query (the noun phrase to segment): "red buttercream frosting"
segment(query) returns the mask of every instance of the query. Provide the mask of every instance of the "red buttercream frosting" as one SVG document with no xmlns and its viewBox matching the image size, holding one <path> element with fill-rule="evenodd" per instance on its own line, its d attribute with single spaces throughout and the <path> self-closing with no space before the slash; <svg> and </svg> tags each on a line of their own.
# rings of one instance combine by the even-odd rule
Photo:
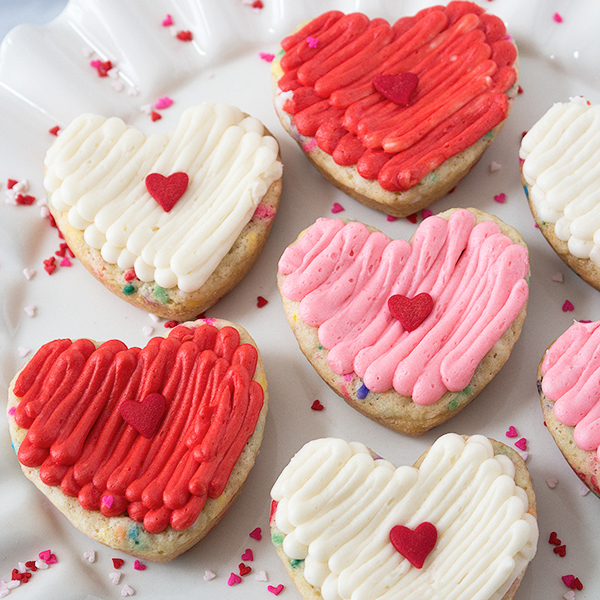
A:
<svg viewBox="0 0 600 600">
<path fill-rule="evenodd" d="M 141 522 L 149 533 L 158 533 L 170 526 L 183 531 L 195 522 L 207 499 L 220 496 L 246 443 L 254 431 L 264 400 L 263 388 L 253 378 L 258 358 L 257 350 L 251 344 L 240 344 L 239 332 L 233 327 L 217 328 L 206 323 L 196 328 L 175 327 L 166 338 L 153 338 L 144 349 L 126 347 L 122 342 L 113 339 L 97 347 L 89 340 L 55 340 L 43 346 L 21 372 L 14 386 L 14 393 L 20 400 L 14 415 L 16 423 L 28 431 L 18 450 L 18 457 L 23 466 L 40 467 L 40 480 L 51 486 L 60 486 L 65 495 L 77 497 L 84 510 L 100 510 L 107 518 L 127 513 L 133 519 Z M 166 410 L 156 431 L 149 439 L 122 418 L 120 407 L 124 402 L 142 402 L 152 393 L 160 393 L 166 401 Z"/>
<path fill-rule="evenodd" d="M 445 6 L 435 6 L 423 10 L 412 17 L 403 17 L 391 25 L 383 19 L 370 20 L 360 12 L 346 15 L 336 10 L 325 13 L 282 41 L 283 54 L 280 63 L 283 74 L 278 83 L 281 92 L 293 92 L 293 96 L 285 101 L 282 108 L 293 117 L 296 128 L 302 136 L 315 137 L 319 147 L 341 165 L 356 165 L 359 174 L 366 179 L 377 179 L 384 190 L 404 191 L 414 186 L 427 174 L 477 141 L 507 117 L 508 98 L 505 92 L 516 82 L 516 47 L 507 37 L 504 22 L 473 3 L 457 1 Z M 407 107 L 383 97 L 373 86 L 373 78 L 380 75 L 397 75 L 410 72 L 418 77 L 418 84 Z M 306 41 L 308 37 L 319 39 L 315 48 Z"/>
</svg>

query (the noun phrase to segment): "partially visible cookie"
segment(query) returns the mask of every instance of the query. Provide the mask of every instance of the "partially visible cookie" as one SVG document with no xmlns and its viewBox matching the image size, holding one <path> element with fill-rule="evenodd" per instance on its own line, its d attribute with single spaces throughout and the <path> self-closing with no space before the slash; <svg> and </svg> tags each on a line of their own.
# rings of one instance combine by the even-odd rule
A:
<svg viewBox="0 0 600 600">
<path fill-rule="evenodd" d="M 546 425 L 563 455 L 580 479 L 595 494 L 600 498 L 600 435 L 598 425 L 600 406 L 600 322 L 587 323 L 575 322 L 568 330 L 549 346 L 538 368 L 538 388 Z"/>
<path fill-rule="evenodd" d="M 565 103 L 555 103 L 541 119 L 535 123 L 523 138 L 520 151 L 522 182 L 534 217 L 542 233 L 561 259 L 595 289 L 600 289 L 600 192 L 600 106 L 591 104 L 582 97 L 576 97 Z"/>
<path fill-rule="evenodd" d="M 300 234 L 296 242 L 287 248 L 279 262 L 278 283 L 286 315 L 303 353 L 327 384 L 353 408 L 387 427 L 409 435 L 418 435 L 456 415 L 479 394 L 505 363 L 520 334 L 526 313 L 529 268 L 527 248 L 518 232 L 492 215 L 472 209 L 455 209 L 424 219 L 410 242 L 390 239 L 380 232 L 361 223 L 334 219 L 322 219 Z"/>
<path fill-rule="evenodd" d="M 45 184 L 51 213 L 71 249 L 92 274 L 110 290 L 131 304 L 165 318 L 180 321 L 192 319 L 214 304 L 240 281 L 256 260 L 266 241 L 277 209 L 281 188 L 282 168 L 277 141 L 258 120 L 231 106 L 206 103 L 187 109 L 182 115 L 176 130 L 165 135 L 156 133 L 148 136 L 118 119 L 86 114 L 79 117 L 63 130 L 47 153 Z"/>
<path fill-rule="evenodd" d="M 371 20 L 361 13 L 344 14 L 338 11 L 327 12 L 304 24 L 283 40 L 272 64 L 272 74 L 276 111 L 284 128 L 298 143 L 312 164 L 334 185 L 352 197 L 370 207 L 398 217 L 410 215 L 445 195 L 470 171 L 499 132 L 509 113 L 517 90 L 517 50 L 502 21 L 472 2 L 451 2 L 446 6 L 434 6 L 390 24 L 380 18 Z"/>
<path fill-rule="evenodd" d="M 273 542 L 292 580 L 305 600 L 350 600 L 368 589 L 371 599 L 428 598 L 442 600 L 453 597 L 512 600 L 537 546 L 536 501 L 529 473 L 521 456 L 505 445 L 480 435 L 468 437 L 448 434 L 439 438 L 413 466 L 396 467 L 389 462 L 376 456 L 362 444 L 333 438 L 310 441 L 296 454 L 282 472 L 272 489 L 271 528 Z"/>
<path fill-rule="evenodd" d="M 261 356 L 246 330 L 228 321 L 209 319 L 176 327 L 164 338 L 153 338 L 144 349 L 128 348 L 118 339 L 99 344 L 87 339 L 54 341 L 44 345 L 14 378 L 9 388 L 8 417 L 11 439 L 24 473 L 76 527 L 91 538 L 117 550 L 152 561 L 167 562 L 189 549 L 208 533 L 237 497 L 254 463 L 261 444 L 268 405 L 267 384 Z"/>
</svg>

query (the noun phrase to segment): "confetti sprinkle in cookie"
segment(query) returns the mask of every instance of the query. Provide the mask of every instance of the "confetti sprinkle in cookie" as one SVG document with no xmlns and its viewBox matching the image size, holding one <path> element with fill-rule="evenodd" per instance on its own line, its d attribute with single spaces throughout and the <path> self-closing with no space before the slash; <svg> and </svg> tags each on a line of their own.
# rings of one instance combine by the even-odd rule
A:
<svg viewBox="0 0 600 600">
<path fill-rule="evenodd" d="M 47 153 L 45 183 L 51 212 L 71 249 L 92 274 L 110 290 L 126 301 L 165 318 L 180 321 L 193 318 L 215 303 L 238 283 L 256 260 L 268 236 L 277 208 L 281 188 L 282 166 L 277 142 L 258 120 L 231 106 L 206 103 L 186 110 L 174 132 L 147 136 L 117 118 L 106 119 L 97 115 L 84 115 L 74 120 L 59 136 Z"/>
</svg>

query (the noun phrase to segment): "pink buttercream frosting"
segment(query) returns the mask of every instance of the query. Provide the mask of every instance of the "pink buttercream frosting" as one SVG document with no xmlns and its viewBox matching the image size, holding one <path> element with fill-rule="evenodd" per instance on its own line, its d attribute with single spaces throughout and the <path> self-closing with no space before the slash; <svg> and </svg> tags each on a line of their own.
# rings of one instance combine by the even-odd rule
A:
<svg viewBox="0 0 600 600">
<path fill-rule="evenodd" d="M 596 451 L 600 461 L 600 321 L 591 323 L 574 323 L 550 348 L 546 353 L 542 365 L 542 390 L 546 397 L 554 402 L 554 413 L 558 421 L 567 426 L 574 426 L 574 439 L 577 446 L 586 451 Z"/>
<path fill-rule="evenodd" d="M 319 341 L 329 352 L 327 360 L 333 371 L 340 375 L 356 373 L 370 391 L 383 392 L 392 388 L 422 405 L 433 404 L 447 391 L 460 391 L 468 385 L 478 364 L 511 324 L 525 304 L 528 296 L 527 278 L 529 267 L 526 247 L 513 243 L 492 220 L 476 224 L 473 212 L 458 209 L 448 220 L 432 216 L 421 223 L 411 243 L 401 240 L 391 240 L 381 232 L 370 233 L 365 225 L 354 222 L 346 224 L 340 219 L 319 219 L 296 244 L 286 249 L 279 263 L 279 272 L 285 276 L 281 290 L 288 299 L 300 302 L 300 316 L 307 323 L 318 328 Z M 390 296 L 398 294 L 412 297 L 425 291 L 433 297 L 433 310 L 420 326 L 410 333 L 391 315 L 387 304 Z"/>
</svg>

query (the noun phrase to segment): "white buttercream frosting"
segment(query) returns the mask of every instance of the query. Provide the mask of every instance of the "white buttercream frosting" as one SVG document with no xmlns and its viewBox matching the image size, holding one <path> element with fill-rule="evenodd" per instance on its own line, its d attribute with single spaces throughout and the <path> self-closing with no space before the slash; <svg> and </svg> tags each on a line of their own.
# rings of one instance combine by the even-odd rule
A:
<svg viewBox="0 0 600 600">
<path fill-rule="evenodd" d="M 138 279 L 147 282 L 153 281 L 167 289 L 176 287 L 185 292 L 193 292 L 202 286 L 230 249 L 272 183 L 281 177 L 282 165 L 278 158 L 278 145 L 273 137 L 265 134 L 262 124 L 254 117 L 245 117 L 239 109 L 226 105 L 205 103 L 185 110 L 174 132 L 146 136 L 120 119 L 88 114 L 78 117 L 63 131 L 47 153 L 45 185 L 51 205 L 58 211 L 68 211 L 69 224 L 83 232 L 86 243 L 100 251 L 104 260 L 123 269 L 134 268 Z M 149 173 L 158 173 L 167 176 L 176 172 L 186 172 L 190 178 L 188 188 L 170 212 L 166 212 L 147 191 L 144 180 Z"/>
<path fill-rule="evenodd" d="M 589 104 L 583 97 L 575 97 L 568 103 L 556 103 L 531 129 L 523 138 L 520 153 L 525 181 L 530 188 L 529 194 L 541 221 L 555 224 L 555 234 L 561 240 L 567 242 L 569 251 L 577 258 L 589 259 L 600 266 L 600 106 Z"/>
<path fill-rule="evenodd" d="M 417 600 L 499 600 L 535 555 L 538 535 L 537 521 L 528 511 L 528 499 L 524 490 L 514 483 L 515 469 L 511 460 L 503 455 L 495 455 L 489 439 L 478 435 L 465 439 L 453 433 L 438 439 L 430 449 L 419 468 L 404 466 L 397 468 L 386 460 L 376 459 L 364 445 L 331 438 L 310 441 L 296 454 L 275 483 L 271 495 L 276 502 L 275 525 L 285 536 L 282 547 L 289 559 L 304 560 L 304 578 L 319 590 L 325 600 Z M 398 524 L 414 529 L 424 521 L 436 526 L 438 538 L 422 569 L 417 569 L 395 549 L 390 540 L 390 530 Z"/>
</svg>

